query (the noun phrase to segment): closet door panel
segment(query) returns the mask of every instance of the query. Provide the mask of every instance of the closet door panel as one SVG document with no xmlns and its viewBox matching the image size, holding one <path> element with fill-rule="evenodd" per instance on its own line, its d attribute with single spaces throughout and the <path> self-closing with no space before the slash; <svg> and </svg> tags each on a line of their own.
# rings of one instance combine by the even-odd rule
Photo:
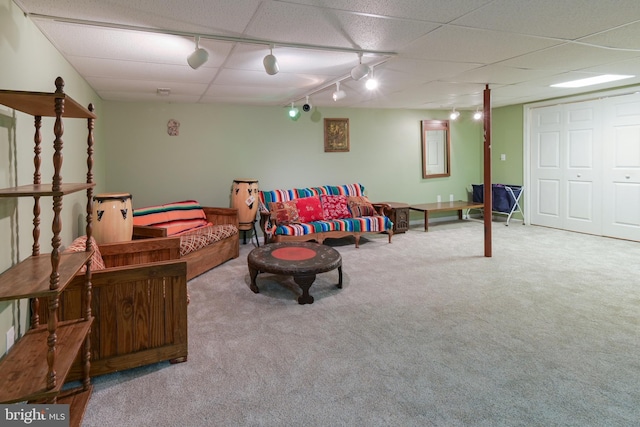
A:
<svg viewBox="0 0 640 427">
<path fill-rule="evenodd" d="M 563 136 L 561 131 L 562 125 L 562 112 L 560 106 L 552 106 L 532 110 L 532 131 L 530 139 L 531 153 L 531 181 L 529 195 L 531 202 L 531 223 L 533 224 L 559 228 L 563 228 L 561 207 L 563 204 L 565 189 L 563 185 L 562 156 Z"/>
<path fill-rule="evenodd" d="M 606 100 L 607 109 L 605 131 L 607 144 L 603 156 L 605 164 L 604 181 L 605 192 L 603 230 L 605 235 L 615 237 L 640 241 L 640 96 L 635 94 Z"/>
<path fill-rule="evenodd" d="M 602 230 L 601 209 L 601 158 L 599 154 L 601 143 L 601 124 L 598 102 L 582 102 L 564 105 L 564 110 L 566 121 L 563 131 L 566 138 L 566 162 L 563 169 L 566 188 L 566 208 L 564 212 L 563 228 L 573 231 L 583 232 L 593 234 L 601 234 Z"/>
</svg>

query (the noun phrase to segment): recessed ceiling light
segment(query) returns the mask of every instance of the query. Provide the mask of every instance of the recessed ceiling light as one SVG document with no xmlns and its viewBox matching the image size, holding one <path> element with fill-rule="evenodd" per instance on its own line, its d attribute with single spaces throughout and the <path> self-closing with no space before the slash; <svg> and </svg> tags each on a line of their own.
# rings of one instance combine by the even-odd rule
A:
<svg viewBox="0 0 640 427">
<path fill-rule="evenodd" d="M 551 87 L 572 88 L 576 88 L 594 85 L 604 83 L 625 79 L 636 77 L 633 75 L 620 75 L 606 74 L 608 75 L 603 75 L 577 80 L 561 83 L 551 85 Z"/>
</svg>

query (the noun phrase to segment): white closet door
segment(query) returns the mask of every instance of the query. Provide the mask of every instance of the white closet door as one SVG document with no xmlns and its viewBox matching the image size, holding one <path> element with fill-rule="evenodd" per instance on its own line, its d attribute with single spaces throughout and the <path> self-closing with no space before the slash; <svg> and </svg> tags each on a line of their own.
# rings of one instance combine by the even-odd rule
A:
<svg viewBox="0 0 640 427">
<path fill-rule="evenodd" d="M 566 138 L 564 170 L 564 183 L 566 190 L 564 221 L 564 229 L 593 234 L 602 234 L 602 160 L 601 156 L 602 138 L 601 112 L 597 101 L 568 104 L 564 106 L 566 122 L 565 133 Z"/>
<path fill-rule="evenodd" d="M 640 95 L 635 94 L 606 99 L 605 130 L 605 145 L 603 154 L 604 166 L 603 234 L 609 236 L 640 241 Z"/>
<path fill-rule="evenodd" d="M 561 106 L 550 106 L 531 110 L 531 123 L 530 146 L 531 151 L 530 162 L 531 179 L 528 190 L 529 198 L 531 205 L 529 223 L 558 228 L 563 228 L 561 207 L 565 198 L 565 189 L 562 183 L 564 173 L 562 167 L 563 127 Z"/>
<path fill-rule="evenodd" d="M 532 110 L 530 146 L 531 150 L 531 179 L 529 187 L 531 206 L 531 223 L 541 225 L 594 234 L 602 234 L 601 203 L 601 164 L 600 160 L 601 132 L 600 115 L 597 111 L 598 106 L 597 102 L 581 102 L 577 103 L 537 108 Z"/>
</svg>

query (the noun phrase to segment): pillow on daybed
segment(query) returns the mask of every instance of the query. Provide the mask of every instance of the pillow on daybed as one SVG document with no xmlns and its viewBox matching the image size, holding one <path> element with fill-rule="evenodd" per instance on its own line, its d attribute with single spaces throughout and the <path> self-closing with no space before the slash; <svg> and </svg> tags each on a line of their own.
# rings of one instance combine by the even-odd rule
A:
<svg viewBox="0 0 640 427">
<path fill-rule="evenodd" d="M 133 224 L 137 226 L 153 226 L 167 229 L 167 236 L 171 236 L 193 229 L 210 225 L 202 208 L 198 202 L 194 200 L 185 200 L 185 201 L 134 209 L 133 218 Z"/>
<path fill-rule="evenodd" d="M 210 225 L 193 230 L 190 230 L 180 234 L 180 255 L 184 256 L 192 252 L 194 252 L 211 244 L 225 239 L 238 233 L 238 229 L 233 224 L 224 224 L 220 225 Z"/>
<path fill-rule="evenodd" d="M 106 268 L 97 243 L 92 235 L 91 240 L 91 244 L 94 251 L 92 258 L 92 262 L 91 266 L 93 271 L 102 270 Z M 79 252 L 84 252 L 86 249 L 86 235 L 77 238 L 63 251 L 64 253 Z M 86 272 L 86 266 L 82 266 L 81 272 Z"/>
</svg>

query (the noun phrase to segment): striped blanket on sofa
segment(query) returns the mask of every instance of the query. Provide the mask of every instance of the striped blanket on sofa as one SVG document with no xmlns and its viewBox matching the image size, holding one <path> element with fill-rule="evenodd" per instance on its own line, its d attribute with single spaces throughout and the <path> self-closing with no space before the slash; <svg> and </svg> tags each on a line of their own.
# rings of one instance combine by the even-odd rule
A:
<svg viewBox="0 0 640 427">
<path fill-rule="evenodd" d="M 365 195 L 365 187 L 358 183 L 346 185 L 326 186 L 281 190 L 259 191 L 259 207 L 261 215 L 261 226 L 265 235 L 265 241 L 300 240 L 315 240 L 321 242 L 324 238 L 339 237 L 350 235 L 356 236 L 356 247 L 361 233 L 374 233 L 387 232 L 391 238 L 393 224 L 389 218 L 383 214 L 382 206 L 372 204 Z"/>
</svg>

